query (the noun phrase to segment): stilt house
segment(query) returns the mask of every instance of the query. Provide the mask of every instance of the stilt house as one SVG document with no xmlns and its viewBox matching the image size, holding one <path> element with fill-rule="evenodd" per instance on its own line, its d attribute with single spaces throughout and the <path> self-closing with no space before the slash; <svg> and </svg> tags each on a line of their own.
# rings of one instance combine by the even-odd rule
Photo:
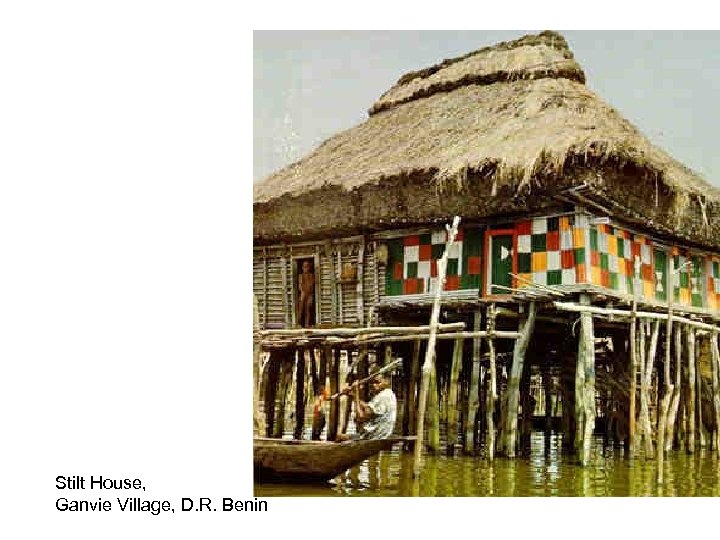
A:
<svg viewBox="0 0 720 540">
<path fill-rule="evenodd" d="M 531 426 L 539 417 L 563 431 L 582 457 L 583 443 L 602 424 L 636 447 L 641 437 L 660 447 L 718 435 L 717 331 L 720 312 L 720 191 L 658 147 L 585 85 L 585 75 L 561 34 L 544 32 L 478 50 L 404 75 L 371 106 L 367 120 L 326 140 L 307 156 L 254 185 L 254 248 L 253 287 L 261 331 L 296 328 L 299 321 L 299 277 L 305 261 L 311 263 L 315 278 L 311 326 L 324 329 L 427 325 L 438 281 L 437 262 L 446 246 L 446 226 L 455 215 L 461 218 L 457 240 L 450 250 L 441 300 L 443 323 L 460 322 L 477 336 L 438 341 L 436 384 L 439 398 L 448 400 L 440 422 L 448 422 L 448 443 L 473 451 L 495 439 L 493 415 L 500 416 L 498 450 L 515 455 L 517 422 Z M 405 405 L 402 430 L 411 434 L 417 355 L 423 339 L 404 341 L 377 341 L 388 355 L 402 357 L 405 364 L 399 386 Z M 517 334 L 514 340 L 491 339 L 502 330 Z M 286 337 L 283 347 L 303 346 Z M 705 340 L 706 347 L 694 346 L 695 338 Z M 357 350 L 358 342 L 348 343 L 347 350 Z"/>
</svg>

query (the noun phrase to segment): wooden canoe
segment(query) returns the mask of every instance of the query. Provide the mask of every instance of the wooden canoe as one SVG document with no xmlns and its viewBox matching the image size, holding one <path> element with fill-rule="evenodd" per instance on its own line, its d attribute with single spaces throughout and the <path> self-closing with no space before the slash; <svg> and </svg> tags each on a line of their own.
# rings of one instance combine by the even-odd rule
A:
<svg viewBox="0 0 720 540">
<path fill-rule="evenodd" d="M 389 450 L 394 444 L 408 439 L 408 437 L 397 437 L 388 439 L 351 440 L 338 443 L 334 442 L 261 438 L 254 438 L 254 479 L 256 483 L 309 483 L 324 482 L 331 479 L 383 450 Z"/>
</svg>

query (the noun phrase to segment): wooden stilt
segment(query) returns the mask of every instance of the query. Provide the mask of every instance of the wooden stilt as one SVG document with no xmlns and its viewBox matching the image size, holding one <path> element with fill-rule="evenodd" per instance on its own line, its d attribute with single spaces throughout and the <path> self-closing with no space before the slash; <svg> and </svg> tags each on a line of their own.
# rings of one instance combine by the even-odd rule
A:
<svg viewBox="0 0 720 540">
<path fill-rule="evenodd" d="M 666 433 L 665 450 L 669 452 L 673 447 L 677 415 L 679 407 L 681 392 L 682 345 L 682 330 L 681 325 L 676 325 L 674 332 L 675 361 L 673 393 L 670 405 L 668 416 Z"/>
<path fill-rule="evenodd" d="M 438 271 L 438 282 L 431 313 L 430 330 L 425 358 L 422 369 L 422 379 L 419 400 L 417 427 L 417 439 L 414 450 L 413 476 L 418 479 L 420 472 L 420 463 L 423 444 L 425 413 L 432 368 L 434 360 L 437 329 L 439 321 L 441 292 L 444 288 L 449 251 L 454 243 L 458 229 L 460 218 L 456 216 L 447 231 L 448 238 L 444 252 L 437 265 Z"/>
<path fill-rule="evenodd" d="M 257 297 L 253 294 L 253 328 L 254 332 L 253 347 L 253 430 L 254 436 L 263 436 L 265 433 L 265 421 L 260 413 L 259 404 L 259 394 L 261 386 L 261 350 L 259 342 L 256 336 L 259 329 L 259 317 Z"/>
<path fill-rule="evenodd" d="M 339 348 L 335 348 L 331 357 L 330 372 L 330 384 L 329 389 L 331 396 L 339 391 L 339 370 L 341 351 Z M 330 411 L 329 420 L 327 428 L 327 440 L 332 441 L 336 439 L 338 432 L 339 410 L 339 400 L 335 399 L 330 401 Z"/>
<path fill-rule="evenodd" d="M 451 365 L 446 407 L 447 413 L 447 451 L 448 455 L 454 455 L 455 446 L 458 442 L 458 398 L 459 378 L 460 368 L 462 363 L 463 339 L 455 339 L 453 346 L 453 353 Z"/>
<path fill-rule="evenodd" d="M 279 376 L 277 402 L 274 426 L 274 432 L 273 436 L 276 438 L 282 438 L 285 430 L 286 410 L 287 397 L 288 391 L 292 382 L 294 362 L 293 363 L 294 354 L 294 350 L 289 350 L 281 358 L 280 374 Z"/>
<path fill-rule="evenodd" d="M 494 337 L 496 317 L 496 309 L 495 304 L 491 304 L 489 308 L 487 320 L 488 334 L 489 366 L 489 373 L 487 385 L 486 396 L 487 401 L 486 408 L 486 454 L 489 461 L 493 462 L 495 453 L 495 426 L 494 417 L 497 399 L 497 383 L 496 360 L 495 342 Z"/>
<path fill-rule="evenodd" d="M 274 430 L 277 389 L 279 375 L 280 359 L 280 351 L 272 351 L 266 367 L 267 374 L 266 383 L 264 393 L 264 406 L 266 429 L 266 437 L 273 437 L 275 432 Z"/>
<path fill-rule="evenodd" d="M 718 332 L 713 332 L 710 337 L 711 341 L 711 354 L 712 388 L 713 402 L 715 418 L 715 428 L 713 434 L 714 439 L 713 448 L 718 455 L 720 455 L 720 386 L 719 382 L 720 360 L 720 352 L 718 349 Z"/>
<path fill-rule="evenodd" d="M 305 415 L 305 352 L 302 348 L 298 350 L 296 369 L 296 385 L 295 408 L 295 421 L 296 421 L 294 433 L 293 435 L 294 439 L 301 439 L 303 431 Z"/>
<path fill-rule="evenodd" d="M 584 467 L 589 461 L 591 439 L 595 425 L 595 348 L 593 322 L 591 314 L 584 311 L 581 315 L 581 338 L 579 348 L 579 355 L 582 359 L 582 366 L 584 371 L 583 400 L 583 439 L 581 463 Z M 581 295 L 580 302 L 584 305 L 590 305 L 590 298 L 586 295 Z M 579 360 L 577 368 L 581 366 Z"/>
<path fill-rule="evenodd" d="M 688 411 L 687 415 L 688 419 L 687 448 L 687 452 L 691 454 L 695 452 L 696 438 L 696 396 L 697 380 L 695 370 L 696 355 L 695 346 L 695 333 L 694 329 L 687 327 L 687 334 L 688 360 L 688 386 L 689 390 L 687 404 Z"/>
<path fill-rule="evenodd" d="M 348 396 L 344 396 L 338 400 L 338 432 L 342 434 L 346 432 L 350 414 L 350 410 L 352 406 L 352 401 Z M 338 391 L 342 385 L 347 383 L 347 378 L 350 360 L 351 360 L 350 351 L 346 351 L 345 355 L 341 354 L 338 364 Z"/>
<path fill-rule="evenodd" d="M 326 387 L 327 365 L 327 360 L 331 354 L 331 350 L 327 347 L 324 347 L 318 351 L 318 355 L 313 354 L 312 358 L 313 362 L 317 362 L 314 383 L 314 392 L 316 401 L 313 413 L 312 440 L 319 440 L 326 421 L 323 403 L 323 396 L 328 395 Z"/>
<path fill-rule="evenodd" d="M 416 434 L 416 414 L 418 401 L 417 397 L 418 381 L 420 362 L 421 341 L 417 340 L 413 344 L 412 355 L 407 388 L 407 397 L 409 405 L 409 426 L 410 434 Z"/>
<path fill-rule="evenodd" d="M 653 325 L 650 342 L 645 362 L 644 384 L 645 390 L 644 423 L 645 449 L 646 457 L 653 457 L 652 427 L 649 412 L 649 395 L 652 379 L 652 374 L 654 366 L 654 361 L 657 349 L 659 333 L 660 321 L 656 320 Z"/>
<path fill-rule="evenodd" d="M 426 414 L 427 422 L 427 448 L 430 453 L 437 453 L 440 447 L 439 412 L 439 402 L 437 378 L 436 365 L 432 364 L 430 372 L 430 376 L 429 391 L 427 401 L 427 410 Z"/>
<path fill-rule="evenodd" d="M 480 339 L 473 339 L 473 345 L 472 362 L 471 366 L 466 414 L 467 421 L 465 425 L 464 448 L 464 452 L 468 454 L 474 453 L 476 446 L 477 439 L 476 434 L 477 419 L 479 387 L 480 357 Z M 481 313 L 478 309 L 473 315 L 473 327 L 475 331 L 479 331 L 481 326 Z"/>
<path fill-rule="evenodd" d="M 526 319 L 521 319 L 519 331 L 521 335 L 515 342 L 510 378 L 508 383 L 505 412 L 506 420 L 504 423 L 503 436 L 505 438 L 504 451 L 507 456 L 512 458 L 516 456 L 517 423 L 520 379 L 523 371 L 525 354 L 533 331 L 536 313 L 536 307 L 535 302 L 530 302 L 528 315 Z"/>
<path fill-rule="evenodd" d="M 637 299 L 640 282 L 638 276 L 640 269 L 640 259 L 636 255 L 635 260 L 635 274 L 633 282 L 633 299 L 630 324 L 630 387 L 628 419 L 629 425 L 629 452 L 630 458 L 635 457 L 637 449 L 636 403 L 638 371 L 643 372 L 639 368 L 638 343 L 637 329 L 638 325 L 637 314 Z"/>
</svg>

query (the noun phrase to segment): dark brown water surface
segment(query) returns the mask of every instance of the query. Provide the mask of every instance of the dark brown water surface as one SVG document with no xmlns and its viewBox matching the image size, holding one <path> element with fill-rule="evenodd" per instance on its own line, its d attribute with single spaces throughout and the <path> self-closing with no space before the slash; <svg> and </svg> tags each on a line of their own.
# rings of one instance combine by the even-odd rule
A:
<svg viewBox="0 0 720 540">
<path fill-rule="evenodd" d="M 560 437 L 536 432 L 531 437 L 529 455 L 513 459 L 497 458 L 492 464 L 480 457 L 460 456 L 424 456 L 422 473 L 419 481 L 412 481 L 413 454 L 396 450 L 381 453 L 324 485 L 254 485 L 255 495 L 259 497 L 274 496 L 469 496 L 473 497 L 568 496 L 720 496 L 720 465 L 717 454 L 707 449 L 700 449 L 693 456 L 681 451 L 671 452 L 665 459 L 663 485 L 657 483 L 657 461 L 640 458 L 630 460 L 623 448 L 603 446 L 601 438 L 594 438 L 590 465 L 585 467 L 578 465 L 574 456 L 561 452 Z"/>
</svg>

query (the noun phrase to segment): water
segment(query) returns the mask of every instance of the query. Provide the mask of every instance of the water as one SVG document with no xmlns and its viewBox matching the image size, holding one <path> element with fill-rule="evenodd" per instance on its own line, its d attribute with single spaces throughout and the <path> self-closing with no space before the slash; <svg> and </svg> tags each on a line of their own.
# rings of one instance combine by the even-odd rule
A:
<svg viewBox="0 0 720 540">
<path fill-rule="evenodd" d="M 352 497 L 381 496 L 507 497 L 590 496 L 720 496 L 720 465 L 717 455 L 707 449 L 699 449 L 693 456 L 681 451 L 673 451 L 665 458 L 664 483 L 657 485 L 657 461 L 640 458 L 630 460 L 622 448 L 602 446 L 602 438 L 594 438 L 590 466 L 580 467 L 573 456 L 562 453 L 560 436 L 534 432 L 531 438 L 529 455 L 511 460 L 499 456 L 492 464 L 483 458 L 466 456 L 424 456 L 422 475 L 416 483 L 412 477 L 413 455 L 399 450 L 381 453 L 324 485 L 255 485 L 255 496 L 331 496 Z"/>
</svg>

